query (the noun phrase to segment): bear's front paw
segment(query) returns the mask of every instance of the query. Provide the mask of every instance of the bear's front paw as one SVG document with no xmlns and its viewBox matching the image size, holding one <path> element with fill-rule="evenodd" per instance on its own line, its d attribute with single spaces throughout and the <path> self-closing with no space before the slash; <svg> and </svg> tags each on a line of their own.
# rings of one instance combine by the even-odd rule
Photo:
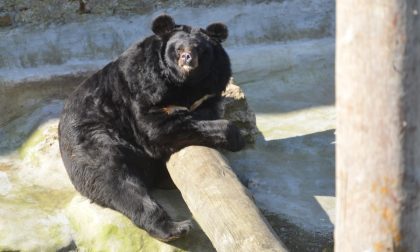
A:
<svg viewBox="0 0 420 252">
<path fill-rule="evenodd" d="M 245 141 L 240 131 L 234 124 L 230 123 L 229 123 L 226 130 L 226 138 L 227 142 L 226 149 L 230 151 L 235 152 L 241 150 L 245 145 Z"/>
</svg>

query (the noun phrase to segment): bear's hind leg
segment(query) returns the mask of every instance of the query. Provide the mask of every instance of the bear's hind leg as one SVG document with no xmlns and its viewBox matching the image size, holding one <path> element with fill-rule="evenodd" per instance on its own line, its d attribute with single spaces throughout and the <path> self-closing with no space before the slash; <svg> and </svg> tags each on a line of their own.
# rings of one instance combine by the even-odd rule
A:
<svg viewBox="0 0 420 252">
<path fill-rule="evenodd" d="M 152 236 L 163 241 L 169 241 L 180 237 L 188 233 L 192 226 L 190 220 L 178 222 L 173 221 L 164 209 L 149 195 L 148 187 L 154 184 L 156 176 L 163 165 L 161 161 L 152 159 L 146 155 L 143 151 L 116 137 L 111 138 L 107 135 L 98 135 L 86 145 L 78 148 L 81 151 L 73 151 L 74 157 L 70 160 L 74 163 L 67 163 L 69 174 L 76 189 L 88 198 L 99 205 L 113 209 L 120 212 L 130 218 L 135 225 L 145 230 Z"/>
<path fill-rule="evenodd" d="M 146 187 L 141 184 L 137 179 L 130 179 L 129 177 L 124 179 L 118 179 L 118 188 L 113 192 L 109 202 L 111 205 L 110 207 L 122 213 L 131 219 L 134 224 L 147 231 L 152 236 L 163 241 L 169 241 L 186 235 L 192 227 L 191 221 L 189 220 L 177 222 L 173 221 L 163 208 L 149 195 Z"/>
</svg>

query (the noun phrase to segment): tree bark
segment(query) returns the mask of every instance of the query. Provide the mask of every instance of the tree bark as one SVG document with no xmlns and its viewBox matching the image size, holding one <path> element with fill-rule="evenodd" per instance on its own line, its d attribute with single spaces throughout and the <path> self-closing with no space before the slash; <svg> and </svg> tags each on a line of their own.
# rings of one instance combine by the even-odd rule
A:
<svg viewBox="0 0 420 252">
<path fill-rule="evenodd" d="M 175 184 L 181 192 L 183 197 L 194 217 L 211 241 L 217 251 L 248 251 L 252 252 L 259 251 L 287 251 L 256 206 L 252 200 L 248 191 L 239 181 L 237 177 L 233 172 L 225 159 L 219 152 L 211 148 L 195 146 L 190 146 L 172 155 L 170 159 L 167 163 L 168 170 Z"/>
<path fill-rule="evenodd" d="M 370 1 L 340 0 L 337 5 L 336 88 L 337 110 L 337 155 L 336 159 L 337 211 L 335 238 L 335 250 L 340 252 L 353 251 L 420 251 L 420 98 L 420 0 L 399 1 L 395 0 L 374 0 Z"/>
</svg>

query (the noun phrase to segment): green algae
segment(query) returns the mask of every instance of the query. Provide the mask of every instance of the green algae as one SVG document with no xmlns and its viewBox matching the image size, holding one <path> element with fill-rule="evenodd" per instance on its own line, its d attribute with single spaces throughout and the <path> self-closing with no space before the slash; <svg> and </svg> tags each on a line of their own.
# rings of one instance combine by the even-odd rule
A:
<svg viewBox="0 0 420 252">
<path fill-rule="evenodd" d="M 8 195 L 8 197 L 0 197 L 0 205 L 13 205 L 18 206 L 22 208 L 34 208 L 39 209 L 47 213 L 52 213 L 58 209 L 64 208 L 71 200 L 75 196 L 76 192 L 75 191 L 61 190 L 53 190 L 48 188 L 37 186 L 18 186 L 14 185 L 13 189 Z"/>
<path fill-rule="evenodd" d="M 1 240 L 0 247 L 0 251 L 10 248 L 20 251 L 54 251 L 67 245 L 71 240 L 71 235 L 68 228 L 66 219 L 59 209 L 49 212 L 44 211 L 35 206 L 27 205 L 13 202 L 9 204 L 0 201 L 1 208 L 8 211 L 3 211 L 2 216 L 3 219 L 0 228 L 0 234 Z"/>
<path fill-rule="evenodd" d="M 159 251 L 159 246 L 156 241 L 145 233 L 135 227 L 133 228 L 131 223 L 126 223 L 129 224 L 120 227 L 115 224 L 108 224 L 104 225 L 99 233 L 95 239 L 96 249 L 105 250 L 105 248 L 109 248 L 109 246 L 102 247 L 103 244 L 108 242 L 112 240 L 113 249 L 120 251 L 126 249 L 130 251 Z M 125 221 L 122 218 L 121 221 Z"/>
<path fill-rule="evenodd" d="M 168 244 L 163 243 L 151 237 L 144 231 L 135 226 L 128 218 L 117 212 L 84 202 L 73 202 L 69 209 L 67 209 L 67 213 L 70 224 L 75 234 L 75 241 L 77 248 L 83 251 L 164 251 L 178 251 Z M 84 207 L 84 213 L 72 211 L 75 207 L 79 208 Z"/>
<path fill-rule="evenodd" d="M 20 158 L 23 159 L 29 155 L 27 154 L 31 154 L 31 152 L 32 148 L 40 143 L 45 139 L 44 128 L 40 127 L 35 130 L 22 145 L 18 150 Z M 34 158 L 33 154 L 32 157 L 33 158 Z"/>
<path fill-rule="evenodd" d="M 51 147 L 58 139 L 58 128 L 56 123 L 52 124 L 48 123 L 49 124 L 42 124 L 32 132 L 26 140 L 22 144 L 18 150 L 19 155 L 20 159 L 29 159 L 35 165 L 39 165 L 40 163 L 39 157 L 41 153 L 47 153 L 50 151 Z"/>
<path fill-rule="evenodd" d="M 69 243 L 69 234 L 66 234 L 66 231 L 63 224 L 54 224 L 48 228 L 48 232 L 45 237 L 49 237 L 46 239 L 48 239 L 51 245 L 46 249 L 44 250 L 56 251 Z"/>
<path fill-rule="evenodd" d="M 170 252 L 179 251 L 190 251 L 211 252 L 215 251 L 210 241 L 201 229 L 195 228 L 185 237 L 166 243 L 159 241 L 148 235 L 148 233 L 134 225 L 127 217 L 115 211 L 97 206 L 96 204 L 92 204 L 86 199 L 80 196 L 76 196 L 66 208 L 65 213 L 69 220 L 70 225 L 73 232 L 73 237 L 78 249 L 82 251 L 151 251 L 166 251 Z M 159 190 L 152 195 L 159 200 L 158 201 L 176 220 L 185 219 L 190 213 L 185 213 L 181 196 L 178 197 L 179 193 L 175 190 Z M 172 207 L 166 205 L 171 203 Z M 194 227 L 198 227 L 197 223 Z"/>
</svg>

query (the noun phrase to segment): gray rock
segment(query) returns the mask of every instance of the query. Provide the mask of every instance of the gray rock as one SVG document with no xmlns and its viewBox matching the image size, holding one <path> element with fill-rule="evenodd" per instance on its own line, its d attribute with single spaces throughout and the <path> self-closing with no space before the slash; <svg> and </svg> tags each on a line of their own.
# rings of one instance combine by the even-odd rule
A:
<svg viewBox="0 0 420 252">
<path fill-rule="evenodd" d="M 219 115 L 223 118 L 225 118 L 233 122 L 240 129 L 242 134 L 245 138 L 247 142 L 251 144 L 255 142 L 255 138 L 259 132 L 256 125 L 256 119 L 254 113 L 248 105 L 245 95 L 240 87 L 236 85 L 234 80 L 232 77 L 225 91 L 222 93 L 223 98 L 219 105 Z"/>
</svg>

